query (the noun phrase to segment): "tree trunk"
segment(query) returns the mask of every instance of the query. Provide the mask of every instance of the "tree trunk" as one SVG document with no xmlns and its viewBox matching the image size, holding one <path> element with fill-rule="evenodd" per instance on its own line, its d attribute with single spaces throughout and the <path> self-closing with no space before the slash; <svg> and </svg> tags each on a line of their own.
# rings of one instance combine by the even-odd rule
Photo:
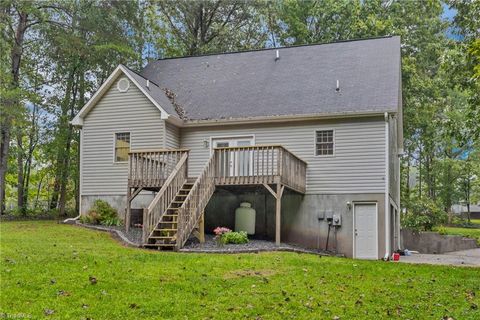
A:
<svg viewBox="0 0 480 320">
<path fill-rule="evenodd" d="M 11 112 L 19 102 L 14 99 L 8 99 L 3 101 L 5 113 L 1 115 L 1 128 L 0 151 L 0 214 L 3 214 L 5 207 L 5 189 L 6 183 L 5 179 L 8 168 L 8 162 L 11 133 L 12 117 Z M 19 81 L 21 60 L 23 52 L 23 45 L 25 33 L 27 29 L 28 14 L 24 12 L 18 12 L 18 23 L 15 32 L 14 41 L 10 55 L 11 61 L 11 73 L 12 77 L 11 82 L 11 89 L 13 90 L 19 88 Z"/>
<path fill-rule="evenodd" d="M 23 143 L 22 139 L 23 139 L 21 132 L 22 128 L 18 128 L 17 139 L 17 167 L 18 165 L 17 174 L 17 204 L 18 210 L 23 214 L 27 213 L 24 204 L 24 160 Z"/>
<path fill-rule="evenodd" d="M 67 84 L 65 92 L 65 96 L 61 104 L 61 114 L 58 120 L 58 130 L 57 139 L 59 139 L 56 161 L 56 167 L 54 183 L 50 203 L 50 209 L 55 209 L 59 208 L 59 201 L 62 185 L 62 178 L 64 175 L 63 171 L 65 167 L 65 158 L 69 156 L 65 148 L 64 148 L 67 144 L 65 139 L 68 139 L 68 122 L 70 105 L 75 98 L 72 94 L 73 90 L 74 92 L 76 68 L 72 67 L 67 79 Z"/>
<path fill-rule="evenodd" d="M 61 162 L 61 178 L 60 182 L 59 215 L 65 216 L 66 214 L 65 207 L 66 209 L 66 193 L 68 184 L 70 161 L 71 144 L 73 137 L 73 128 L 68 121 L 73 118 L 75 114 L 77 98 L 78 89 L 80 80 L 84 75 L 75 77 L 76 72 L 73 72 L 74 79 L 73 80 L 73 84 L 71 92 L 70 102 L 68 106 L 69 107 L 66 120 L 61 125 L 65 126 L 66 132 L 66 137 L 64 150 L 63 154 L 63 158 Z"/>
</svg>

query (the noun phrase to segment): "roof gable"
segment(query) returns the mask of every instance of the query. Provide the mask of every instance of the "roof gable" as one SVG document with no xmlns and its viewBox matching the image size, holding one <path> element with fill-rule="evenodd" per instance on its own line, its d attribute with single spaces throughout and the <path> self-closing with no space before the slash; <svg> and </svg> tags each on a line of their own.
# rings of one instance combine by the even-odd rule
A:
<svg viewBox="0 0 480 320">
<path fill-rule="evenodd" d="M 153 83 L 147 87 L 146 79 L 126 67 L 122 65 L 119 65 L 77 114 L 71 122 L 72 125 L 77 126 L 83 126 L 83 120 L 90 111 L 100 100 L 111 87 L 115 80 L 123 74 L 151 101 L 154 106 L 158 108 L 161 113 L 161 119 L 167 119 L 170 117 L 177 117 L 173 106 L 163 90 Z"/>
</svg>

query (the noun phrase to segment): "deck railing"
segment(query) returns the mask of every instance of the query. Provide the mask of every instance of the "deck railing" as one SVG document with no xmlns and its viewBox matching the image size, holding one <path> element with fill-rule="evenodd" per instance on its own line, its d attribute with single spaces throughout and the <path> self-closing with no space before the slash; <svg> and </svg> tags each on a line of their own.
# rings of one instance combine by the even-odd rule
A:
<svg viewBox="0 0 480 320">
<path fill-rule="evenodd" d="M 158 150 L 142 150 L 129 152 L 129 166 L 128 185 L 131 187 L 140 187 L 145 188 L 162 186 L 182 157 L 189 152 L 187 149 L 177 149 L 173 150 L 165 149 L 160 149 Z"/>
<path fill-rule="evenodd" d="M 215 190 L 215 160 L 216 156 L 214 153 L 210 158 L 199 177 L 198 177 L 184 202 L 178 211 L 178 227 L 176 244 L 178 250 L 182 247 L 188 239 L 198 222 L 203 212 Z"/>
<path fill-rule="evenodd" d="M 143 216 L 143 243 L 146 243 L 149 236 L 154 230 L 169 206 L 188 178 L 188 153 L 185 152 L 177 163 L 167 179 L 165 181 L 162 187 L 148 207 L 144 209 Z"/>
<path fill-rule="evenodd" d="M 304 193 L 306 186 L 306 162 L 301 159 L 280 145 L 258 145 L 254 146 L 214 148 L 215 160 L 215 170 L 216 184 L 221 185 L 250 184 L 266 184 L 281 183 L 297 191 Z"/>
</svg>

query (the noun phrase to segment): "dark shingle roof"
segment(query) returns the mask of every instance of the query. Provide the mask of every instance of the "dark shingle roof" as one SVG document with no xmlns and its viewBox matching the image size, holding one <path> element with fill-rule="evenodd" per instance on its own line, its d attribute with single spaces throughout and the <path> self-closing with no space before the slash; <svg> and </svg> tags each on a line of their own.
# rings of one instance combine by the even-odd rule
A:
<svg viewBox="0 0 480 320">
<path fill-rule="evenodd" d="M 125 66 L 123 66 L 129 74 L 145 91 L 149 93 L 149 94 L 167 113 L 176 115 L 176 112 L 174 106 L 166 95 L 165 91 L 157 85 L 154 81 L 149 79 L 151 84 L 147 88 L 147 78 L 141 75 Z"/>
<path fill-rule="evenodd" d="M 280 59 L 275 61 L 276 49 L 271 49 L 158 60 L 147 65 L 141 73 L 143 77 L 150 79 L 160 87 L 169 89 L 176 95 L 175 100 L 186 112 L 188 118 L 193 120 L 238 118 L 247 117 L 284 115 L 358 113 L 396 111 L 399 103 L 400 67 L 400 37 L 386 37 L 380 38 L 313 45 L 279 48 Z M 340 85 L 340 92 L 335 92 L 337 79 Z"/>
</svg>

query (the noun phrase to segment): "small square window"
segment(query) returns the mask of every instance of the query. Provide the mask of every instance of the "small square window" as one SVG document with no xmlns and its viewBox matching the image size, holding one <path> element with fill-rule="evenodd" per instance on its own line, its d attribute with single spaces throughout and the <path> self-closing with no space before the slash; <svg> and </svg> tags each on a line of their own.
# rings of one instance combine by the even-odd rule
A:
<svg viewBox="0 0 480 320">
<path fill-rule="evenodd" d="M 130 133 L 126 132 L 128 133 L 115 133 L 115 162 L 124 162 L 128 161 L 128 154 L 130 151 Z"/>
<path fill-rule="evenodd" d="M 332 155 L 334 154 L 334 134 L 333 130 L 320 130 L 316 132 L 315 154 L 317 156 Z"/>
</svg>

